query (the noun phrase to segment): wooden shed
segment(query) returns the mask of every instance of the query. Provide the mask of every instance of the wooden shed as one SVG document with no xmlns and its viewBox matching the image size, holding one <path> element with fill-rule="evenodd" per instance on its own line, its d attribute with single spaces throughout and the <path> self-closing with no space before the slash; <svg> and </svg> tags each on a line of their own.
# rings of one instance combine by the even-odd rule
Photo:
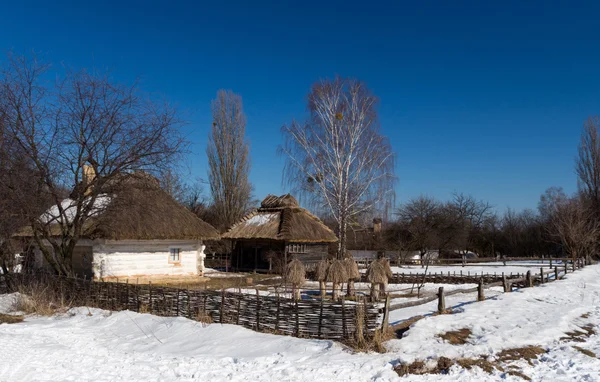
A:
<svg viewBox="0 0 600 382">
<path fill-rule="evenodd" d="M 261 202 L 261 207 L 250 213 L 230 228 L 221 238 L 231 240 L 233 245 L 232 258 L 233 267 L 242 270 L 270 270 L 286 262 L 292 257 L 296 257 L 308 266 L 328 256 L 328 245 L 338 241 L 333 231 L 324 224 L 318 218 L 299 206 L 298 201 L 290 194 L 279 196 L 269 195 Z"/>
</svg>

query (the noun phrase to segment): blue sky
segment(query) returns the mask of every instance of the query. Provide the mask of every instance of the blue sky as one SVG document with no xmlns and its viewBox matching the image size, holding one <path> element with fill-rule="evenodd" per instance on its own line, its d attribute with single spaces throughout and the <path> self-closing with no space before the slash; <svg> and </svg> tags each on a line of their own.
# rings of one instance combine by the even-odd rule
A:
<svg viewBox="0 0 600 382">
<path fill-rule="evenodd" d="M 259 2 L 53 2 L 20 1 L 3 4 L 0 28 L 0 51 L 41 51 L 56 65 L 109 68 L 120 81 L 130 82 L 140 76 L 144 89 L 163 94 L 189 114 L 186 134 L 192 142 L 190 160 L 191 176 L 206 178 L 205 146 L 210 125 L 210 101 L 220 88 L 231 89 L 243 96 L 253 163 L 251 177 L 257 198 L 286 191 L 281 182 L 282 159 L 275 154 L 281 140 L 280 127 L 294 118 L 304 119 L 306 96 L 313 81 L 338 75 L 363 79 L 380 99 L 380 124 L 397 154 L 398 203 L 423 193 L 446 200 L 453 191 L 465 192 L 490 202 L 498 209 L 536 207 L 540 194 L 551 185 L 563 186 L 569 193 L 577 189 L 573 164 L 584 119 L 600 112 L 600 29 L 598 25 L 600 6 L 593 3 L 457 2 L 299 1 Z"/>
</svg>

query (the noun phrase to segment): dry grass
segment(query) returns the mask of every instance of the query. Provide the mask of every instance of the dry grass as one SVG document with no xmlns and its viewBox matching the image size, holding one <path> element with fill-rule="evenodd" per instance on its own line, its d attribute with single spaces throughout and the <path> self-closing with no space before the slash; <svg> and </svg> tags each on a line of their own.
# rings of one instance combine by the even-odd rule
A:
<svg viewBox="0 0 600 382">
<path fill-rule="evenodd" d="M 0 312 L 0 324 L 10 324 L 19 323 L 23 321 L 24 320 L 24 316 L 20 315 L 13 315 L 1 314 Z"/>
<path fill-rule="evenodd" d="M 453 345 L 462 345 L 468 343 L 467 339 L 473 332 L 467 328 L 463 328 L 455 331 L 451 331 L 438 335 L 438 336 L 449 343 Z"/>
<path fill-rule="evenodd" d="M 582 348 L 578 346 L 572 346 L 574 349 L 582 353 L 583 354 L 593 358 L 597 358 L 596 354 L 593 352 L 587 349 Z"/>
<path fill-rule="evenodd" d="M 317 263 L 315 270 L 315 277 L 316 281 L 326 281 L 327 277 L 327 274 L 330 263 L 328 260 L 322 260 Z"/>
<path fill-rule="evenodd" d="M 530 364 L 532 364 L 532 360 L 536 359 L 540 355 L 546 353 L 546 350 L 538 346 L 527 346 L 527 347 L 508 349 L 504 350 L 497 355 L 497 360 L 501 362 L 507 362 L 521 360 L 526 360 Z"/>
<path fill-rule="evenodd" d="M 148 276 L 136 278 L 129 278 L 129 284 L 147 284 L 151 281 L 152 285 L 194 290 L 208 289 L 209 290 L 217 290 L 233 288 L 252 288 L 263 289 L 267 288 L 260 285 L 256 286 L 256 284 L 260 284 L 264 285 L 271 284 L 281 284 L 282 279 L 277 276 L 262 274 L 255 274 L 249 273 L 247 274 L 240 274 L 224 277 L 209 277 L 187 276 L 174 277 L 172 276 Z M 119 279 L 109 279 L 112 281 L 124 282 L 128 279 L 121 278 Z"/>
<path fill-rule="evenodd" d="M 531 364 L 533 359 L 546 352 L 543 348 L 533 346 L 528 347 L 509 349 L 503 351 L 496 356 L 492 361 L 486 356 L 482 356 L 478 358 L 462 358 L 454 360 L 444 357 L 440 357 L 436 365 L 427 367 L 423 361 L 418 360 L 410 364 L 401 364 L 395 367 L 395 370 L 399 376 L 405 376 L 409 374 L 423 375 L 424 374 L 447 374 L 449 369 L 453 366 L 457 365 L 464 369 L 469 370 L 477 366 L 489 374 L 498 371 L 510 375 L 517 376 L 526 380 L 531 380 L 528 376 L 522 373 L 514 366 L 505 364 L 520 360 L 526 360 Z"/>
<path fill-rule="evenodd" d="M 69 301 L 61 291 L 54 291 L 51 287 L 38 284 L 26 289 L 19 287 L 19 296 L 14 305 L 12 310 L 23 312 L 26 314 L 31 314 L 43 316 L 50 316 L 59 313 L 64 313 L 73 306 L 72 301 Z"/>
<path fill-rule="evenodd" d="M 336 284 L 347 282 L 348 278 L 347 270 L 344 261 L 340 260 L 334 260 L 330 265 L 327 273 L 327 277 L 326 281 Z"/>
<path fill-rule="evenodd" d="M 567 337 L 561 337 L 560 339 L 565 341 L 584 342 L 587 340 L 585 339 L 597 333 L 596 332 L 593 325 L 591 324 L 587 324 L 579 327 L 583 330 L 575 330 L 570 332 L 566 332 Z"/>
<path fill-rule="evenodd" d="M 305 281 L 306 269 L 303 263 L 295 258 L 287 264 L 286 269 L 286 278 L 289 283 L 295 286 L 299 286 L 303 285 Z"/>
<path fill-rule="evenodd" d="M 358 265 L 354 259 L 351 256 L 344 259 L 344 263 L 346 267 L 347 276 L 349 280 L 359 280 L 361 276 L 360 271 L 359 273 Z"/>
</svg>

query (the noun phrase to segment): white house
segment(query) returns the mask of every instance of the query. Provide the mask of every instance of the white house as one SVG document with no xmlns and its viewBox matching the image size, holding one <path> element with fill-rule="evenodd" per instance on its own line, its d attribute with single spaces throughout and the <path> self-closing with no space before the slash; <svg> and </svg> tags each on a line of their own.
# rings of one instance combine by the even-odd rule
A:
<svg viewBox="0 0 600 382">
<path fill-rule="evenodd" d="M 73 254 L 72 263 L 73 270 L 76 275 L 96 278 L 144 276 L 153 275 L 202 275 L 204 268 L 204 258 L 205 240 L 219 240 L 219 233 L 210 225 L 200 219 L 160 188 L 157 180 L 145 173 L 127 174 L 128 178 L 118 190 L 98 197 L 95 202 L 93 216 L 85 229 L 84 238 L 79 240 Z M 41 223 L 58 226 L 59 216 L 57 207 L 53 206 L 40 219 Z M 38 269 L 50 267 L 39 248 L 34 251 L 35 257 L 33 266 Z M 66 218 L 70 217 L 69 211 L 75 209 L 72 199 L 66 199 L 62 203 Z M 31 228 L 25 228 L 18 236 L 31 236 Z"/>
</svg>

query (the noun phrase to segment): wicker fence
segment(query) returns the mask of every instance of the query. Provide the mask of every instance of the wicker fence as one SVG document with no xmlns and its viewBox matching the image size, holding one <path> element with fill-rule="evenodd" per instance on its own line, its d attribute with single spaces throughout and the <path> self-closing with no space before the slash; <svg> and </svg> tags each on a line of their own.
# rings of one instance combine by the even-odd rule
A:
<svg viewBox="0 0 600 382">
<path fill-rule="evenodd" d="M 150 313 L 162 316 L 180 316 L 195 320 L 240 325 L 256 331 L 264 331 L 300 337 L 343 340 L 372 335 L 379 328 L 381 320 L 379 307 L 364 300 L 335 302 L 324 300 L 304 300 L 296 301 L 277 296 L 265 296 L 223 291 L 199 290 L 192 290 L 150 285 L 138 285 L 126 283 L 103 282 L 46 275 L 15 274 L 5 277 L 5 291 L 21 290 L 26 292 L 32 288 L 41 287 L 59 294 L 75 305 L 83 305 L 111 310 L 127 310 Z"/>
</svg>

